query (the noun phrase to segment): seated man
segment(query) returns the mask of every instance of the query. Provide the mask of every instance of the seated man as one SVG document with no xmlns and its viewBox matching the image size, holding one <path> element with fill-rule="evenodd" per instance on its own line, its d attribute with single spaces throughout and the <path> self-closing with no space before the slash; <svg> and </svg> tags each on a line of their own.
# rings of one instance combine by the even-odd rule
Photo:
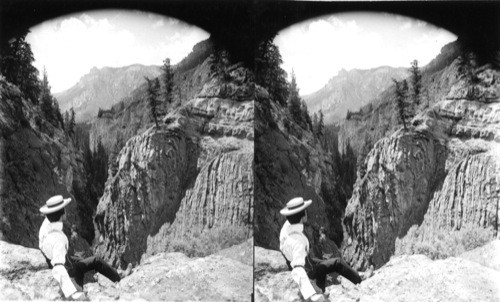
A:
<svg viewBox="0 0 500 302">
<path fill-rule="evenodd" d="M 53 276 L 58 283 L 62 292 L 67 299 L 74 300 L 85 300 L 87 299 L 84 293 L 77 290 L 69 276 L 74 277 L 76 283 L 83 289 L 84 274 L 88 271 L 95 270 L 115 282 L 121 281 L 121 277 L 116 270 L 100 258 L 95 256 L 84 258 L 74 258 L 73 262 L 67 256 L 69 246 L 68 239 L 63 231 L 63 222 L 66 217 L 64 207 L 71 202 L 71 198 L 65 199 L 60 195 L 49 198 L 44 206 L 40 208 L 40 212 L 47 216 L 39 230 L 39 247 L 47 262 L 52 271 Z"/>
<path fill-rule="evenodd" d="M 325 301 L 322 294 L 316 293 L 309 279 L 315 279 L 317 285 L 323 292 L 325 291 L 326 275 L 330 273 L 335 272 L 343 276 L 355 284 L 360 283 L 362 279 L 357 272 L 353 269 L 343 260 L 339 257 L 331 258 L 327 260 L 316 258 L 309 254 L 310 248 L 309 241 L 303 232 L 304 230 L 304 223 L 307 222 L 307 213 L 305 209 L 313 202 L 310 200 L 305 201 L 300 196 L 289 201 L 286 207 L 279 212 L 285 216 L 287 220 L 283 226 L 280 233 L 280 249 L 286 260 L 289 267 L 292 271 L 292 277 L 299 286 L 300 292 L 306 301 Z"/>
</svg>

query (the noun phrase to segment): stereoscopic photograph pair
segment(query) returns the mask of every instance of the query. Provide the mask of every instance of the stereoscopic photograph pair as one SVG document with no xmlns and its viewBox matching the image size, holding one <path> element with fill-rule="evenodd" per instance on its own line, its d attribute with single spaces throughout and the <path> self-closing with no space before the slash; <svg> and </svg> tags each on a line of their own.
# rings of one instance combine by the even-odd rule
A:
<svg viewBox="0 0 500 302">
<path fill-rule="evenodd" d="M 498 235 L 500 185 L 500 4 L 493 1 L 258 1 L 85 0 L 5 0 L 0 3 L 0 300 L 169 301 L 500 301 L 500 246 Z"/>
</svg>

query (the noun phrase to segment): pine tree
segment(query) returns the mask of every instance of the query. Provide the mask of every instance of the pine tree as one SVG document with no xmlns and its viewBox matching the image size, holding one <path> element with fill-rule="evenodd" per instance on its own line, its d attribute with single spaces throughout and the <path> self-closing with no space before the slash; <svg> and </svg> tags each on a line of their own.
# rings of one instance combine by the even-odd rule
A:
<svg viewBox="0 0 500 302">
<path fill-rule="evenodd" d="M 403 123 L 404 128 L 405 132 L 407 130 L 406 121 L 408 117 L 407 111 L 408 111 L 406 99 L 407 92 L 408 88 L 406 80 L 401 81 L 403 82 L 396 81 L 398 80 L 393 79 L 393 82 L 395 86 L 395 103 L 396 113 L 399 117 L 399 121 Z"/>
<path fill-rule="evenodd" d="M 479 78 L 477 76 L 475 72 L 475 68 L 477 67 L 477 57 L 474 53 L 470 52 L 463 51 L 461 55 L 458 58 L 458 70 L 459 74 L 463 76 L 465 80 L 467 87 L 467 97 L 470 99 L 474 99 L 476 96 L 476 86 L 479 82 Z"/>
<path fill-rule="evenodd" d="M 158 92 L 160 85 L 158 78 L 156 78 L 153 80 L 146 77 L 145 78 L 147 82 L 147 98 L 150 108 L 150 113 L 155 123 L 156 127 L 159 127 L 157 114 L 158 96 Z"/>
<path fill-rule="evenodd" d="M 256 53 L 255 64 L 255 73 L 256 77 L 255 80 L 257 84 L 267 89 L 272 99 L 281 105 L 286 106 L 286 102 L 288 98 L 288 93 L 287 74 L 281 67 L 283 61 L 278 48 L 273 42 L 273 37 L 270 38 L 260 43 Z"/>
<path fill-rule="evenodd" d="M 0 47 L 0 73 L 5 76 L 6 80 L 11 83 L 18 86 L 21 91 L 32 103 L 37 104 L 40 92 L 40 88 L 38 76 L 38 70 L 33 66 L 34 58 L 30 45 L 25 40 L 29 31 L 27 30 L 15 38 L 8 41 Z"/>
<path fill-rule="evenodd" d="M 61 125 L 64 129 L 64 122 L 62 114 L 59 107 L 59 104 L 56 98 L 52 97 L 52 105 L 53 111 L 55 118 L 59 125 Z"/>
<path fill-rule="evenodd" d="M 312 129 L 312 121 L 308 110 L 307 105 L 303 99 L 301 103 L 301 108 L 302 120 L 303 120 L 307 127 L 305 128 L 313 130 Z"/>
<path fill-rule="evenodd" d="M 50 91 L 50 86 L 49 86 L 47 73 L 45 68 L 44 67 L 43 74 L 43 78 L 40 87 L 40 99 L 39 101 L 41 110 L 44 115 L 46 120 L 51 121 L 53 120 L 53 110 L 52 106 L 53 102 L 52 97 Z"/>
<path fill-rule="evenodd" d="M 164 63 L 162 67 L 163 72 L 162 77 L 164 90 L 163 91 L 164 101 L 169 104 L 172 102 L 172 96 L 174 81 L 174 74 L 171 67 L 169 58 L 166 58 L 163 63 Z"/>
<path fill-rule="evenodd" d="M 411 110 L 414 115 L 416 112 L 416 107 L 417 109 L 420 104 L 421 92 L 422 85 L 421 81 L 422 77 L 421 72 L 418 65 L 418 62 L 419 61 L 415 60 L 411 62 L 410 73 L 411 74 L 410 78 L 412 91 L 411 92 L 411 98 L 413 110 Z"/>
<path fill-rule="evenodd" d="M 317 134 L 318 138 L 321 138 L 324 134 L 324 127 L 325 129 L 324 122 L 324 116 L 322 111 L 320 108 L 318 122 L 318 127 Z"/>
<path fill-rule="evenodd" d="M 70 112 L 70 117 L 69 122 L 68 133 L 70 136 L 74 136 L 76 128 L 76 125 L 75 112 L 73 108 L 74 107 L 71 107 Z"/>
<path fill-rule="evenodd" d="M 222 83 L 226 83 L 230 81 L 230 76 L 228 70 L 230 66 L 230 61 L 229 52 L 223 49 L 216 47 L 211 57 L 211 70 L 215 75 Z"/>
<path fill-rule="evenodd" d="M 68 130 L 69 128 L 70 116 L 68 111 L 67 110 L 64 114 L 63 123 L 65 129 Z"/>
<path fill-rule="evenodd" d="M 288 110 L 292 117 L 296 122 L 300 124 L 302 120 L 301 111 L 301 100 L 299 96 L 299 93 L 294 72 L 292 71 L 292 77 L 290 85 L 288 101 Z"/>
<path fill-rule="evenodd" d="M 97 205 L 99 198 L 103 194 L 104 190 L 104 186 L 107 179 L 108 163 L 108 156 L 104 147 L 100 139 L 99 139 L 92 155 L 92 200 L 96 201 L 95 206 Z"/>
<path fill-rule="evenodd" d="M 314 135 L 317 136 L 318 126 L 319 122 L 318 121 L 318 117 L 317 113 L 314 113 L 313 116 L 312 126 L 313 132 Z"/>
</svg>

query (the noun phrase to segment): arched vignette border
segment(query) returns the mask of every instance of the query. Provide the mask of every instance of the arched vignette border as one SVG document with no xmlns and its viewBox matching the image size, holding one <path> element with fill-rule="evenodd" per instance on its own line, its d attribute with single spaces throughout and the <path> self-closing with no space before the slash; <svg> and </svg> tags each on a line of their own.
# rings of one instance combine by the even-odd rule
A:
<svg viewBox="0 0 500 302">
<path fill-rule="evenodd" d="M 69 0 L 1 0 L 0 5 L 0 38 L 2 43 L 26 29 L 47 20 L 69 14 L 91 10 L 110 9 L 125 9 L 146 11 L 175 18 L 201 28 L 210 33 L 215 41 L 228 48 L 237 59 L 246 62 L 249 67 L 253 67 L 254 50 L 260 41 L 275 36 L 281 29 L 311 18 L 338 13 L 359 11 L 382 12 L 405 16 L 425 21 L 454 33 L 476 50 L 495 50 L 500 48 L 500 1 L 417 1 L 330 2 L 249 0 Z"/>
</svg>

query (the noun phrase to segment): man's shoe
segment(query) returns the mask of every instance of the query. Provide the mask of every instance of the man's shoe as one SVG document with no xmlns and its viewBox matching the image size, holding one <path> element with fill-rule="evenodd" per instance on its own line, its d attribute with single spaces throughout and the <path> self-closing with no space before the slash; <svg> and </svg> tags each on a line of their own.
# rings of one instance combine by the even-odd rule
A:
<svg viewBox="0 0 500 302">
<path fill-rule="evenodd" d="M 124 277 L 129 276 L 132 272 L 132 267 L 133 269 L 132 263 L 129 263 L 125 271 L 119 271 L 118 274 L 119 274 L 121 279 L 126 278 Z"/>
<path fill-rule="evenodd" d="M 362 274 L 361 277 L 363 281 L 371 277 L 374 273 L 374 269 L 373 265 L 370 265 L 370 266 L 367 271 Z"/>
<path fill-rule="evenodd" d="M 323 294 L 314 294 L 314 295 L 306 300 L 306 301 L 317 302 L 325 302 L 327 301 L 324 296 Z"/>
<path fill-rule="evenodd" d="M 74 293 L 67 298 L 68 301 L 90 301 L 88 297 L 86 296 L 84 292 L 78 291 Z"/>
</svg>

